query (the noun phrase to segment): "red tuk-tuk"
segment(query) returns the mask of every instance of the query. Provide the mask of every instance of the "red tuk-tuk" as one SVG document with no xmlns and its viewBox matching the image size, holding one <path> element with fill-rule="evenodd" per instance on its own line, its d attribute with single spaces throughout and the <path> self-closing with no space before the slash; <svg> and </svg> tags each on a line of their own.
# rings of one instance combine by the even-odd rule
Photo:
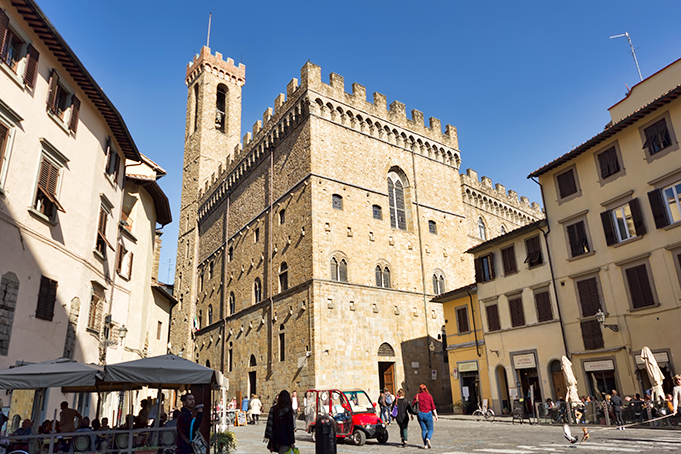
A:
<svg viewBox="0 0 681 454">
<path fill-rule="evenodd" d="M 376 403 L 372 402 L 364 390 L 357 389 L 342 391 L 335 389 L 326 390 L 308 390 L 305 394 L 304 408 L 308 433 L 312 434 L 313 442 L 315 438 L 315 423 L 318 415 L 327 414 L 336 421 L 336 438 L 348 439 L 357 445 L 363 445 L 367 438 L 376 438 L 378 443 L 385 444 L 388 440 L 388 434 L 385 423 L 376 415 Z"/>
</svg>

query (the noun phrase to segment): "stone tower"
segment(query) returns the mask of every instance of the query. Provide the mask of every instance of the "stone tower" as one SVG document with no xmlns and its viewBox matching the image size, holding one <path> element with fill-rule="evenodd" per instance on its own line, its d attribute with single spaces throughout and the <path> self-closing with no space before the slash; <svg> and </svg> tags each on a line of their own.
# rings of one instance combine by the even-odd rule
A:
<svg viewBox="0 0 681 454">
<path fill-rule="evenodd" d="M 211 183 L 211 177 L 215 172 L 220 173 L 221 163 L 228 162 L 233 158 L 235 148 L 239 146 L 241 127 L 241 90 L 245 82 L 245 68 L 243 64 L 235 65 L 232 59 L 223 60 L 221 53 L 211 54 L 210 48 L 204 46 L 201 51 L 187 67 L 185 82 L 188 88 L 183 169 L 183 186 L 182 190 L 175 281 L 175 295 L 180 304 L 173 311 L 171 320 L 172 332 L 170 341 L 174 351 L 182 352 L 185 358 L 193 359 L 193 342 L 186 342 L 192 338 L 191 331 L 195 314 L 196 286 L 196 248 L 198 233 L 196 228 L 197 208 L 200 188 Z"/>
</svg>

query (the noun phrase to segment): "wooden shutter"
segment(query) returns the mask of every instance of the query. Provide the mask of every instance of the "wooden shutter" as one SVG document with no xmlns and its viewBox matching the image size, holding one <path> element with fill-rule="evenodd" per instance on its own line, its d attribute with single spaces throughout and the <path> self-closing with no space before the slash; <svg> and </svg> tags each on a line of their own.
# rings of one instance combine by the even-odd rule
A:
<svg viewBox="0 0 681 454">
<path fill-rule="evenodd" d="M 509 304 L 511 316 L 512 326 L 516 327 L 525 325 L 524 311 L 521 298 L 516 298 L 509 301 Z"/>
<path fill-rule="evenodd" d="M 494 254 L 492 253 L 491 252 L 488 256 L 488 260 L 490 276 L 490 279 L 494 279 L 495 278 L 494 259 Z"/>
<path fill-rule="evenodd" d="M 59 77 L 55 69 L 52 69 L 49 84 L 49 90 L 47 104 L 47 109 L 51 112 L 56 114 L 57 93 L 58 89 Z"/>
<path fill-rule="evenodd" d="M 0 122 L 0 171 L 3 165 L 6 149 L 7 140 L 9 133 L 9 129 Z"/>
<path fill-rule="evenodd" d="M 42 275 L 40 285 L 36 313 L 36 318 L 49 321 L 53 321 L 54 308 L 56 299 L 57 281 L 52 280 Z"/>
<path fill-rule="evenodd" d="M 9 26 L 9 18 L 4 10 L 0 9 L 0 53 L 4 48 L 4 46 Z"/>
<path fill-rule="evenodd" d="M 469 327 L 468 318 L 468 314 L 467 307 L 461 307 L 456 309 L 458 328 L 458 333 L 465 333 L 470 331 Z"/>
<path fill-rule="evenodd" d="M 599 214 L 600 215 L 603 227 L 606 243 L 609 246 L 618 243 L 618 238 L 616 234 L 613 220 L 612 211 L 607 210 Z"/>
<path fill-rule="evenodd" d="M 658 189 L 648 192 L 648 196 L 656 227 L 658 229 L 665 227 L 670 224 L 669 216 L 662 192 L 663 191 L 659 189 Z"/>
<path fill-rule="evenodd" d="M 574 176 L 574 172 L 572 169 L 558 176 L 557 178 L 559 189 L 560 197 L 564 198 L 568 196 L 577 192 L 576 183 Z"/>
<path fill-rule="evenodd" d="M 517 267 L 514 248 L 515 247 L 511 246 L 502 250 L 502 258 L 504 270 L 504 274 L 509 274 L 517 272 Z"/>
<path fill-rule="evenodd" d="M 577 282 L 578 291 L 582 313 L 582 317 L 587 317 L 595 315 L 601 308 L 600 300 L 596 278 L 585 279 Z"/>
<path fill-rule="evenodd" d="M 134 255 L 132 252 L 127 253 L 129 254 L 128 271 L 127 269 L 128 273 L 127 275 L 130 279 L 132 276 L 132 270 Z"/>
<path fill-rule="evenodd" d="M 655 305 L 651 287 L 647 272 L 647 268 L 645 264 L 643 264 L 625 270 L 633 307 L 637 308 Z"/>
<path fill-rule="evenodd" d="M 39 52 L 34 48 L 32 44 L 29 44 L 27 50 L 27 59 L 26 70 L 24 76 L 24 84 L 28 87 L 32 89 L 34 88 L 37 75 L 37 70 L 39 58 Z"/>
<path fill-rule="evenodd" d="M 122 272 L 122 268 L 123 260 L 125 253 L 125 249 L 124 249 L 122 244 L 119 243 L 118 246 L 117 254 L 116 267 L 116 272 L 120 273 Z"/>
<path fill-rule="evenodd" d="M 492 305 L 487 305 L 486 310 L 488 326 L 488 331 L 496 331 L 500 330 L 500 323 L 498 311 L 498 307 L 497 303 Z"/>
<path fill-rule="evenodd" d="M 74 93 L 71 102 L 71 116 L 70 121 L 69 128 L 72 132 L 76 133 L 78 124 L 79 115 L 79 111 L 81 103 Z"/>
<path fill-rule="evenodd" d="M 636 236 L 641 236 L 645 234 L 646 230 L 639 201 L 636 197 L 629 202 L 629 206 L 631 211 L 633 221 L 636 232 L 635 233 Z"/>
<path fill-rule="evenodd" d="M 584 345 L 585 350 L 592 350 L 599 349 L 604 347 L 604 343 L 602 334 L 602 330 L 598 321 L 594 320 L 584 321 L 580 323 Z"/>
<path fill-rule="evenodd" d="M 104 152 L 106 156 L 110 156 L 109 155 L 111 148 L 112 141 L 110 136 L 107 136 L 105 145 L 104 150 Z M 108 160 L 107 162 L 107 168 L 108 166 Z"/>
<path fill-rule="evenodd" d="M 553 318 L 552 310 L 550 302 L 549 293 L 547 292 L 542 292 L 534 295 L 536 304 L 538 317 L 538 321 L 541 322 L 552 320 Z"/>
<path fill-rule="evenodd" d="M 574 257 L 580 255 L 579 242 L 578 234 L 577 229 L 577 224 L 573 224 L 568 226 L 567 225 L 567 230 L 571 251 L 571 256 Z"/>
<path fill-rule="evenodd" d="M 482 265 L 482 261 L 481 258 L 474 259 L 475 274 L 476 282 L 479 283 L 485 282 L 483 279 Z"/>
<path fill-rule="evenodd" d="M 38 186 L 51 203 L 52 202 L 59 211 L 65 212 L 64 208 L 57 199 L 56 196 L 59 174 L 59 169 L 45 158 L 42 158 L 40 172 L 38 182 Z"/>
</svg>

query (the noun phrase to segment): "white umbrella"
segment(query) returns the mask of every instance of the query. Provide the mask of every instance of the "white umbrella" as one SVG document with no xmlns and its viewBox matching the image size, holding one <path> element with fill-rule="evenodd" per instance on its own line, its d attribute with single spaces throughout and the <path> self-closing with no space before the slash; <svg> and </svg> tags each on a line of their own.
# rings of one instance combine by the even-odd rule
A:
<svg viewBox="0 0 681 454">
<path fill-rule="evenodd" d="M 664 380 L 664 376 L 651 350 L 646 346 L 644 346 L 641 352 L 641 357 L 643 360 L 649 377 L 652 384 L 651 394 L 651 398 L 653 401 L 658 400 L 664 400 L 665 398 L 662 386 Z"/>
<path fill-rule="evenodd" d="M 565 398 L 566 402 L 580 402 L 577 385 L 577 381 L 572 368 L 572 363 L 566 356 L 562 356 L 561 363 L 562 367 L 562 371 L 565 377 L 567 384 L 567 392 Z"/>
</svg>

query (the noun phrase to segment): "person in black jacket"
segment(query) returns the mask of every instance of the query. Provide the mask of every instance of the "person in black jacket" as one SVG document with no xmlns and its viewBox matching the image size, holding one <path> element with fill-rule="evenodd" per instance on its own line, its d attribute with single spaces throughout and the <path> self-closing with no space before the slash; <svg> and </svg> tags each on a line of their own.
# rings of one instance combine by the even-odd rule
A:
<svg viewBox="0 0 681 454">
<path fill-rule="evenodd" d="M 176 454 L 193 454 L 192 441 L 199 429 L 203 415 L 203 405 L 196 406 L 195 397 L 191 394 L 184 394 L 180 399 L 183 404 L 177 422 L 177 429 L 178 433 Z"/>
<path fill-rule="evenodd" d="M 400 388 L 397 393 L 397 399 L 394 405 L 396 405 L 398 409 L 395 419 L 400 429 L 400 435 L 403 448 L 407 446 L 408 438 L 408 424 L 410 419 L 413 419 L 413 410 L 410 403 L 405 397 L 404 390 Z"/>
<path fill-rule="evenodd" d="M 276 452 L 279 454 L 285 454 L 291 449 L 295 449 L 295 436 L 294 432 L 295 426 L 295 418 L 292 407 L 292 402 L 291 397 L 288 391 L 282 390 L 279 394 L 275 405 L 270 409 L 264 438 L 268 440 L 268 448 L 270 452 Z"/>
<path fill-rule="evenodd" d="M 624 430 L 624 424 L 622 416 L 622 410 L 623 404 L 622 399 L 618 396 L 618 392 L 616 390 L 612 390 L 611 404 L 615 421 L 618 427 L 618 430 Z"/>
</svg>

